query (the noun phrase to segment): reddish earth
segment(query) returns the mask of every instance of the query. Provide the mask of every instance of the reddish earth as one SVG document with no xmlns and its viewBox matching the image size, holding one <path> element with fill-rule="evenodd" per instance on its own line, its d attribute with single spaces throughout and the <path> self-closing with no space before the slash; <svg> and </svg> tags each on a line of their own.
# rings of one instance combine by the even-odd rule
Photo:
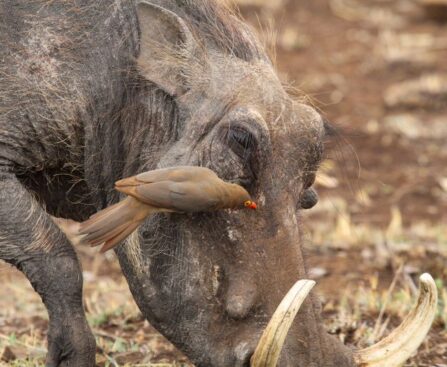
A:
<svg viewBox="0 0 447 367">
<path fill-rule="evenodd" d="M 447 178 L 447 129 L 437 132 L 436 119 L 447 125 L 447 93 L 445 83 L 442 92 L 428 97 L 432 102 L 425 105 L 416 99 L 403 106 L 386 107 L 384 97 L 389 87 L 395 84 L 430 74 L 447 75 L 447 23 L 431 21 L 417 5 L 417 1 L 392 1 L 388 0 L 358 1 L 323 0 L 301 1 L 272 1 L 280 5 L 273 11 L 268 12 L 255 7 L 243 8 L 243 14 L 254 24 L 265 24 L 272 18 L 278 33 L 277 67 L 295 87 L 304 92 L 331 122 L 341 130 L 328 155 L 336 164 L 330 173 L 341 181 L 336 190 L 320 189 L 322 196 L 340 195 L 350 202 L 356 202 L 356 191 L 365 190 L 370 200 L 369 204 L 361 203 L 349 207 L 356 221 L 382 225 L 389 223 L 389 206 L 398 206 L 402 212 L 405 224 L 427 219 L 439 224 L 447 220 L 447 187 L 441 187 L 440 180 Z M 416 129 L 414 139 L 395 132 L 385 122 L 388 117 L 407 114 L 416 119 L 416 127 L 402 122 L 402 129 Z M 337 4 L 346 4 L 338 16 L 333 13 Z M 430 129 L 433 124 L 432 137 L 416 130 Z M 424 62 L 416 59 L 421 54 L 432 58 Z M 393 54 L 402 55 L 399 60 L 390 61 Z"/>
</svg>

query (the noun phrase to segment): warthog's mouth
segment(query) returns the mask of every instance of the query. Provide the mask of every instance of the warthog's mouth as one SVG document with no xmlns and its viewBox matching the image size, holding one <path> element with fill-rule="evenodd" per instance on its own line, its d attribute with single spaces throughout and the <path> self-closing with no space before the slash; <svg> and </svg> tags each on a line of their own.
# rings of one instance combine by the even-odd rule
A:
<svg viewBox="0 0 447 367">
<path fill-rule="evenodd" d="M 436 312 L 437 302 L 437 289 L 434 281 L 430 274 L 426 273 L 420 276 L 420 287 L 417 303 L 401 324 L 388 336 L 376 344 L 364 349 L 353 352 L 356 365 L 364 367 L 370 366 L 377 367 L 395 367 L 400 366 L 415 352 L 426 336 L 431 326 Z M 288 332 L 301 305 L 316 282 L 309 280 L 299 280 L 290 290 L 281 302 L 259 340 L 258 345 L 251 359 L 251 367 L 276 367 Z"/>
</svg>

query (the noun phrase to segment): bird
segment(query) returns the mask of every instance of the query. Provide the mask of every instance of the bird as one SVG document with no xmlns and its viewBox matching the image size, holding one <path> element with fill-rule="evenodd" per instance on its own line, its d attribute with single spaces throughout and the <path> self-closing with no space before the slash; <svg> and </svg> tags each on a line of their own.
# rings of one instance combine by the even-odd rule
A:
<svg viewBox="0 0 447 367">
<path fill-rule="evenodd" d="M 65 222 L 65 226 L 58 225 L 67 235 L 67 227 L 71 233 L 71 238 L 78 238 L 74 242 L 88 244 L 92 246 L 103 245 L 100 252 L 104 252 L 114 247 L 127 237 L 150 215 L 161 212 L 189 213 L 225 209 L 256 209 L 257 205 L 245 188 L 237 184 L 224 181 L 213 171 L 205 167 L 193 166 L 179 166 L 148 171 L 115 182 L 115 190 L 128 195 L 125 199 L 94 214 L 90 218 L 76 226 L 72 222 Z M 73 236 L 73 231 L 77 230 L 77 236 Z"/>
</svg>

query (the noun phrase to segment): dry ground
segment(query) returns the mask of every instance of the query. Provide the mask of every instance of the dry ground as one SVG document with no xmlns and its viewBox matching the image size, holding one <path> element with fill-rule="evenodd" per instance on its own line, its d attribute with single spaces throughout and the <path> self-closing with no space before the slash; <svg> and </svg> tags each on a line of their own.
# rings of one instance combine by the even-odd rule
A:
<svg viewBox="0 0 447 367">
<path fill-rule="evenodd" d="M 318 283 L 317 290 L 323 299 L 325 320 L 328 330 L 348 344 L 363 347 L 379 339 L 400 322 L 413 303 L 418 275 L 428 270 L 435 278 L 440 292 L 439 312 L 429 337 L 407 366 L 447 366 L 447 230 L 445 224 L 447 216 L 447 62 L 447 6 L 443 12 L 426 13 L 416 0 L 239 0 L 245 18 L 268 35 L 265 42 L 271 47 L 273 38 L 277 40 L 276 62 L 282 78 L 291 84 L 291 92 L 302 96 L 302 92 L 341 130 L 337 138 L 328 141 L 329 151 L 317 184 L 321 197 L 320 204 L 304 216 L 310 272 Z M 114 258 L 82 254 L 85 272 L 86 308 L 98 342 L 97 357 L 98 366 L 188 366 L 187 360 L 142 319 L 132 299 Z M 21 274 L 0 263 L 0 352 L 5 366 L 41 366 L 45 352 L 46 313 L 39 299 Z"/>
</svg>

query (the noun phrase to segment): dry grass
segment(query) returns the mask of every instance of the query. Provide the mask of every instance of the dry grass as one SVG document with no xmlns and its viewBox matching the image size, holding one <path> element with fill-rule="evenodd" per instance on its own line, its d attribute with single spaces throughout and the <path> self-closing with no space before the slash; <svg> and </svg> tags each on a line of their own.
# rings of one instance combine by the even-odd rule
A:
<svg viewBox="0 0 447 367">
<path fill-rule="evenodd" d="M 417 354 L 404 366 L 432 366 L 445 363 L 447 355 L 447 272 L 445 265 L 447 261 L 447 230 L 444 226 L 425 223 L 418 223 L 404 229 L 402 214 L 397 208 L 392 208 L 389 225 L 382 229 L 369 226 L 362 223 L 353 223 L 345 202 L 339 198 L 327 198 L 311 216 L 320 217 L 323 210 L 325 220 L 308 220 L 312 224 L 310 237 L 313 241 L 310 250 L 312 266 L 317 266 L 325 277 L 317 280 L 324 303 L 323 313 L 329 332 L 337 335 L 344 343 L 362 348 L 373 344 L 385 336 L 400 323 L 413 306 L 417 296 L 418 288 L 417 279 L 422 272 L 430 272 L 435 279 L 439 294 L 438 311 L 431 332 Z"/>
<path fill-rule="evenodd" d="M 118 275 L 117 264 L 115 260 L 105 260 L 101 266 L 103 272 L 106 268 L 111 275 L 97 275 L 88 270 L 84 272 L 85 284 L 85 305 L 88 321 L 96 337 L 97 347 L 97 366 L 156 366 L 160 367 L 173 366 L 188 366 L 178 352 L 142 318 L 132 298 L 125 279 Z M 0 292 L 0 352 L 7 361 L 0 362 L 0 366 L 17 366 L 24 367 L 44 366 L 44 361 L 46 350 L 46 332 L 48 321 L 45 309 L 38 295 L 34 292 L 26 279 L 16 270 L 1 263 L 0 268 L 0 277 L 4 284 Z M 86 261 L 85 268 L 91 269 L 95 262 Z"/>
<path fill-rule="evenodd" d="M 323 264 L 325 259 L 337 264 L 338 269 L 331 269 L 328 276 L 316 280 L 322 286 L 319 290 L 324 304 L 323 312 L 328 331 L 336 335 L 347 344 L 362 347 L 369 345 L 380 339 L 399 323 L 413 305 L 417 288 L 412 275 L 419 272 L 418 263 L 424 270 L 431 267 L 432 263 L 426 263 L 427 253 L 419 250 L 421 243 L 430 243 L 431 251 L 437 251 L 436 256 L 446 260 L 447 238 L 445 230 L 437 227 L 417 226 L 408 230 L 400 228 L 395 216 L 387 230 L 363 228 L 348 222 L 341 231 L 339 222 L 348 215 L 334 208 L 332 236 L 329 242 L 319 230 L 327 234 L 327 228 L 312 228 L 313 235 L 317 240 L 314 245 L 318 255 L 312 257 L 312 263 Z M 182 356 L 142 318 L 131 296 L 126 283 L 119 273 L 118 266 L 114 259 L 103 260 L 99 258 L 95 261 L 87 261 L 85 265 L 85 304 L 89 322 L 96 336 L 97 344 L 97 366 L 190 366 Z M 27 367 L 44 365 L 46 339 L 47 316 L 43 305 L 24 277 L 14 269 L 2 264 L 0 268 L 0 276 L 4 284 L 0 292 L 0 349 L 7 360 L 7 353 L 12 352 L 11 360 L 0 365 Z M 429 366 L 436 362 L 441 362 L 447 352 L 447 292 L 445 274 L 439 274 L 436 280 L 439 291 L 439 309 L 432 332 L 417 355 L 407 366 Z M 334 249 L 338 253 L 363 252 L 366 261 L 357 267 L 348 269 L 362 282 L 350 282 L 347 275 L 346 286 L 340 285 L 334 293 L 326 290 L 334 288 L 336 271 L 345 272 L 343 262 L 335 262 L 331 253 Z M 387 238 L 387 251 L 373 243 L 378 238 Z M 345 244 L 347 232 L 359 234 L 355 241 Z M 390 273 L 391 277 L 383 279 L 383 272 Z M 110 274 L 98 274 L 98 270 L 106 271 Z M 432 274 L 437 277 L 436 268 Z M 317 241 L 324 238 L 324 242 Z M 341 289 L 347 290 L 344 294 Z"/>
</svg>

